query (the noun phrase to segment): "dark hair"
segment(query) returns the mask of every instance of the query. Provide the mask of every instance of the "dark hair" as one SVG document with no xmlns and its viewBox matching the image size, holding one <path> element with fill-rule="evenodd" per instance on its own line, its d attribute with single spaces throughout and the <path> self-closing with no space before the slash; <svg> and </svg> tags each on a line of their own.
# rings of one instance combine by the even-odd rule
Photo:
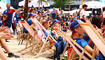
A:
<svg viewBox="0 0 105 60">
<path fill-rule="evenodd" d="M 42 25 L 46 24 L 47 22 L 48 24 L 48 21 L 44 21 L 43 23 L 42 21 Z"/>
<path fill-rule="evenodd" d="M 105 7 L 103 7 L 103 11 L 105 11 Z"/>
<path fill-rule="evenodd" d="M 105 25 L 105 19 L 103 22 L 103 25 Z"/>
<path fill-rule="evenodd" d="M 84 7 L 88 7 L 85 3 L 83 6 L 84 9 Z"/>
<path fill-rule="evenodd" d="M 2 21 L 4 16 L 5 18 L 6 16 L 6 21 L 8 19 L 8 15 L 6 14 L 4 14 L 1 18 Z"/>
</svg>

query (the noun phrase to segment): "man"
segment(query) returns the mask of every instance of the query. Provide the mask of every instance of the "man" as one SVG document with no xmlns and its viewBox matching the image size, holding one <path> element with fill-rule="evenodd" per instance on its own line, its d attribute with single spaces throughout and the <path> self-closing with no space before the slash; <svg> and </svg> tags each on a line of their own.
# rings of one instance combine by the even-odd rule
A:
<svg viewBox="0 0 105 60">
<path fill-rule="evenodd" d="M 6 27 L 7 25 L 10 29 L 12 25 L 12 20 L 13 12 L 15 12 L 15 10 L 11 9 L 10 8 L 10 4 L 8 4 L 6 5 L 7 9 L 3 12 L 3 16 L 5 14 L 7 14 L 9 18 L 8 19 L 6 25 Z"/>
<path fill-rule="evenodd" d="M 52 18 L 55 19 L 56 18 L 56 14 L 55 11 L 56 11 L 54 7 L 52 12 L 51 10 Z"/>
<path fill-rule="evenodd" d="M 88 6 L 85 4 L 84 3 L 83 8 L 80 12 L 80 17 L 81 21 L 86 22 L 87 22 L 86 17 L 86 11 Z"/>
</svg>

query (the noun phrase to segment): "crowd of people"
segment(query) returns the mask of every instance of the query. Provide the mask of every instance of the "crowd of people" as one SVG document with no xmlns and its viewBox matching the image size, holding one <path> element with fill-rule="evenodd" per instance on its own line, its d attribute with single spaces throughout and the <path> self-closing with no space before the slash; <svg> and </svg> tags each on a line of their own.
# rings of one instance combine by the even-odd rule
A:
<svg viewBox="0 0 105 60">
<path fill-rule="evenodd" d="M 54 7 L 53 10 L 54 11 L 46 10 L 43 8 L 28 8 L 28 16 L 26 20 L 25 21 L 32 27 L 33 27 L 33 23 L 34 24 L 32 20 L 33 19 L 35 18 L 37 20 L 41 23 L 46 30 L 44 30 L 43 28 L 43 32 L 44 32 L 46 37 L 49 36 L 50 33 L 53 38 L 58 42 L 53 42 L 52 39 L 47 39 L 49 40 L 51 45 L 55 46 L 56 50 L 55 49 L 54 59 L 60 60 L 60 56 L 63 52 L 68 42 L 59 34 L 59 32 L 63 32 L 69 34 L 69 37 L 72 37 L 73 40 L 76 40 L 76 44 L 77 43 L 88 52 L 92 55 L 93 51 L 94 52 L 93 48 L 95 44 L 94 44 L 90 38 L 83 29 L 78 22 L 79 21 L 85 23 L 92 20 L 87 19 L 86 15 L 86 11 L 88 6 L 87 5 L 83 5 L 83 9 L 82 9 L 78 12 L 77 12 L 72 15 L 71 16 L 69 12 L 67 15 L 64 14 L 62 9 L 56 10 Z M 5 42 L 8 42 L 7 37 L 11 38 L 12 38 L 14 37 L 10 34 L 15 34 L 16 31 L 18 35 L 18 40 L 21 39 L 21 32 L 22 32 L 21 30 L 22 26 L 21 21 L 23 21 L 24 15 L 24 8 L 19 9 L 15 10 L 16 9 L 10 9 L 10 4 L 7 4 L 7 9 L 3 12 L 0 13 L 0 36 L 1 38 L 3 33 L 8 36 L 4 38 L 6 39 L 4 40 L 5 39 L 0 39 L 1 46 L 0 51 L 0 56 L 3 60 L 7 60 L 7 58 L 4 54 L 1 48 L 4 48 L 7 53 L 8 53 L 8 57 L 14 57 L 18 58 L 20 57 L 12 53 L 9 49 L 9 48 Z M 105 16 L 104 18 L 105 12 L 103 12 L 103 17 L 100 21 L 101 25 L 100 24 L 101 28 L 98 28 L 94 23 L 93 25 L 96 29 L 96 30 L 100 32 L 100 34 L 104 39 L 105 35 L 104 33 L 105 29 L 105 20 L 104 22 Z M 98 60 L 105 60 L 105 58 L 101 52 L 97 49 L 96 50 L 95 55 L 95 59 Z M 43 33 L 40 33 L 39 34 L 37 33 L 39 38 L 36 38 L 41 40 L 46 39 L 44 36 L 42 39 Z M 23 32 L 25 33 L 29 33 L 26 28 L 23 28 Z M 41 30 L 36 27 L 37 32 L 38 32 Z M 69 43 L 69 46 L 67 50 L 72 47 Z M 49 32 L 49 35 L 48 33 L 47 32 Z M 47 29 L 47 31 L 46 33 L 46 31 Z M 105 11 L 105 8 L 104 9 Z"/>
</svg>

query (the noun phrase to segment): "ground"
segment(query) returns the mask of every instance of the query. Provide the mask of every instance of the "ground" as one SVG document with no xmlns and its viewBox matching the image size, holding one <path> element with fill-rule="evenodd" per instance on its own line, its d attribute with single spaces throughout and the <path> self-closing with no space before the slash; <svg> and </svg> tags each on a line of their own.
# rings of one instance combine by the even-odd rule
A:
<svg viewBox="0 0 105 60">
<path fill-rule="evenodd" d="M 18 44 L 18 40 L 15 38 L 12 39 L 8 41 L 10 42 L 7 42 L 8 45 L 11 51 L 15 54 L 20 56 L 20 58 L 8 58 L 8 60 L 52 60 L 47 58 L 41 57 L 35 58 L 35 56 L 28 54 L 23 55 L 17 51 L 21 51 L 20 50 L 25 48 L 25 44 L 19 45 Z M 6 54 L 5 54 L 6 56 L 8 55 Z"/>
</svg>

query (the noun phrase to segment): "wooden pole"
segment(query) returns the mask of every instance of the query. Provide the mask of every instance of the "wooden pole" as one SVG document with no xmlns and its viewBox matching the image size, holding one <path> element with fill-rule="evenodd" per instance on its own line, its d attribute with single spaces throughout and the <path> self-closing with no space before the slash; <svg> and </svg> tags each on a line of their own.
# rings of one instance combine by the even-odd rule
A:
<svg viewBox="0 0 105 60">
<path fill-rule="evenodd" d="M 83 6 L 83 0 L 82 1 L 82 8 Z"/>
<path fill-rule="evenodd" d="M 70 6 L 71 0 L 69 0 L 69 12 L 70 10 Z"/>
<path fill-rule="evenodd" d="M 26 20 L 28 16 L 28 2 L 30 1 L 26 0 L 25 0 L 24 9 L 24 20 Z"/>
</svg>

